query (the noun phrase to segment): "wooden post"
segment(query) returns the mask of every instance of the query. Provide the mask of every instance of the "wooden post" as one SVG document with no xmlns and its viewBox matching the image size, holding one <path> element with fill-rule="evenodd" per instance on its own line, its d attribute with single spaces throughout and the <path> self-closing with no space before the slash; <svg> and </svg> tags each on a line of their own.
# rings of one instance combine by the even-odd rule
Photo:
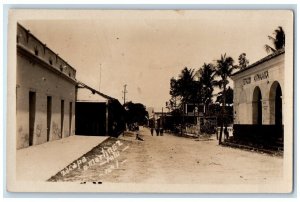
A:
<svg viewBox="0 0 300 202">
<path fill-rule="evenodd" d="M 162 116 L 161 121 L 162 128 L 164 128 L 164 119 L 163 106 L 162 108 L 162 115 L 161 118 Z"/>
</svg>

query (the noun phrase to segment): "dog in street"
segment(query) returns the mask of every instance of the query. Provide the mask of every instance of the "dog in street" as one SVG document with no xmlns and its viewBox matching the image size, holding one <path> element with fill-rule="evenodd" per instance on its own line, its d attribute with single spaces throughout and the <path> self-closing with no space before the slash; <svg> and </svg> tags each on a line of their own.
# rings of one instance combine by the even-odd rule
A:
<svg viewBox="0 0 300 202">
<path fill-rule="evenodd" d="M 139 138 L 139 134 L 136 134 L 136 140 L 143 141 L 144 141 L 140 136 Z"/>
</svg>

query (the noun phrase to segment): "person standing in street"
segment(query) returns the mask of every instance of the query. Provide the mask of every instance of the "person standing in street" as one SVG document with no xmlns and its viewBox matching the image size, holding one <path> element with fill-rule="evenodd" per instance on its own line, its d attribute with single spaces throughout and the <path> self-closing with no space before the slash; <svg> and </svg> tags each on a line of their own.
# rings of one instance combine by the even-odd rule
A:
<svg viewBox="0 0 300 202">
<path fill-rule="evenodd" d="M 163 128 L 160 128 L 160 135 L 163 136 Z"/>
<path fill-rule="evenodd" d="M 159 136 L 159 128 L 157 126 L 156 131 L 156 135 Z"/>
</svg>

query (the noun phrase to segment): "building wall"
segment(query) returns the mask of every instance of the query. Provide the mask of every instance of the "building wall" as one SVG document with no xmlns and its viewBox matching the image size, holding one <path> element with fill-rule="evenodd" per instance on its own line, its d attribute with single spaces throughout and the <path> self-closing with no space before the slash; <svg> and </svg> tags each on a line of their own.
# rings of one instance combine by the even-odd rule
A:
<svg viewBox="0 0 300 202">
<path fill-rule="evenodd" d="M 76 109 L 76 135 L 107 135 L 117 137 L 126 129 L 125 122 L 125 109 L 118 100 L 110 97 L 101 93 L 90 87 L 89 87 L 82 83 L 82 85 L 78 85 L 77 92 Z M 88 113 L 91 117 L 86 117 Z"/>
<path fill-rule="evenodd" d="M 107 135 L 108 130 L 106 121 L 107 121 L 106 113 L 107 111 L 107 104 L 102 102 L 76 102 L 76 115 L 75 119 L 76 119 L 75 123 L 76 127 L 76 135 L 80 135 L 99 136 L 103 136 Z"/>
<path fill-rule="evenodd" d="M 284 53 L 245 71 L 233 76 L 234 84 L 234 124 L 254 124 L 253 119 L 253 112 L 254 90 L 257 86 L 260 89 L 262 98 L 262 125 L 271 125 L 275 123 L 274 112 L 274 100 L 271 94 L 274 93 L 274 86 L 279 83 L 282 93 L 282 111 L 284 111 Z M 282 114 L 282 120 L 284 120 L 283 113 Z"/>
<path fill-rule="evenodd" d="M 93 93 L 90 89 L 84 88 L 77 88 L 76 113 L 76 135 L 90 135 L 95 136 L 100 135 L 105 136 L 103 135 L 108 135 L 108 104 L 109 100 L 103 97 L 96 93 Z M 87 118 L 88 113 L 91 115 Z"/>
<path fill-rule="evenodd" d="M 17 126 L 16 130 L 17 136 L 17 149 L 24 148 L 29 146 L 29 92 L 35 92 L 36 96 L 36 105 L 33 138 L 33 145 L 35 145 L 47 142 L 47 96 L 52 96 L 52 106 L 49 141 L 59 139 L 70 135 L 74 135 L 75 131 L 75 89 L 76 83 L 75 79 L 76 71 L 63 60 L 22 27 L 18 25 L 17 34 L 17 73 L 16 96 Z M 64 100 L 64 112 L 63 127 L 61 127 L 61 100 Z M 37 54 L 34 49 L 39 49 Z M 70 113 L 70 103 L 72 104 Z M 50 65 L 49 58 L 52 60 Z"/>
</svg>

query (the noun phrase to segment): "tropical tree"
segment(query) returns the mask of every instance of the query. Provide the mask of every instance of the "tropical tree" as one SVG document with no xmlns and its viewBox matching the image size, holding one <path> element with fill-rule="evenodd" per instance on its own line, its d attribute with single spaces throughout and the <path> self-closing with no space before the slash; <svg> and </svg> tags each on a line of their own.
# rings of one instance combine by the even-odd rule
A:
<svg viewBox="0 0 300 202">
<path fill-rule="evenodd" d="M 208 64 L 204 63 L 202 67 L 202 68 L 199 69 L 200 77 L 200 81 L 202 85 L 200 89 L 202 92 L 202 99 L 201 101 L 205 104 L 205 108 L 208 109 L 208 106 L 212 101 L 214 86 L 216 82 L 215 79 L 215 66 L 214 68 L 213 64 Z"/>
<path fill-rule="evenodd" d="M 186 66 L 181 72 L 180 76 L 179 74 L 178 84 L 179 92 L 182 99 L 182 102 L 185 103 L 189 102 L 193 99 L 193 95 L 194 91 L 193 91 L 195 87 L 194 78 L 194 70 L 192 69 L 188 69 Z"/>
<path fill-rule="evenodd" d="M 178 79 L 172 78 L 171 77 L 170 84 L 170 93 L 171 97 L 170 102 L 171 106 L 178 109 L 181 113 L 182 114 L 184 113 L 185 105 L 188 103 L 193 103 L 195 108 L 196 103 L 199 102 L 199 98 L 201 97 L 201 92 L 199 92 L 199 89 L 200 85 L 199 81 L 195 81 L 195 76 L 194 69 L 190 69 L 186 67 L 181 71 L 181 72 L 178 77 Z M 182 131 L 183 125 L 185 124 L 184 117 L 183 115 L 181 118 L 182 123 L 181 124 L 181 133 Z"/>
<path fill-rule="evenodd" d="M 224 115 L 223 120 L 226 128 L 226 125 L 233 122 L 233 94 L 234 94 L 233 90 L 230 86 L 226 89 L 225 96 L 225 109 L 226 107 L 225 116 Z M 219 92 L 217 97 L 216 99 L 216 103 L 222 103 L 223 101 L 223 91 Z"/>
<path fill-rule="evenodd" d="M 243 54 L 240 54 L 238 58 L 239 64 L 239 69 L 244 69 L 248 66 L 249 62 L 249 61 L 246 57 L 246 53 L 241 53 Z"/>
<path fill-rule="evenodd" d="M 139 103 L 134 103 L 130 101 L 125 103 L 124 106 L 126 110 L 126 122 L 129 124 L 137 123 L 141 125 L 147 123 L 147 119 L 149 118 L 149 115 L 147 111 L 146 112 L 146 108 L 143 104 Z"/>
<path fill-rule="evenodd" d="M 273 33 L 274 37 L 272 36 L 268 36 L 268 39 L 272 41 L 274 47 L 271 46 L 267 44 L 264 46 L 267 53 L 271 52 L 275 52 L 281 49 L 284 49 L 285 47 L 285 33 L 282 27 L 280 26 L 276 29 L 275 29 Z"/>
<path fill-rule="evenodd" d="M 231 75 L 234 72 L 232 71 L 238 67 L 234 66 L 234 61 L 232 57 L 226 56 L 226 52 L 223 56 L 222 54 L 221 57 L 218 61 L 217 59 L 216 70 L 216 76 L 220 77 L 220 80 L 217 81 L 219 88 L 223 91 L 222 98 L 222 104 L 221 123 L 221 129 L 219 139 L 219 144 L 221 144 L 222 135 L 223 131 L 224 123 L 224 116 L 226 112 L 225 103 L 226 105 L 226 99 L 225 95 L 226 95 L 227 84 L 229 83 L 228 79 Z M 227 127 L 227 125 L 224 126 L 226 127 L 225 130 Z"/>
<path fill-rule="evenodd" d="M 173 97 L 178 97 L 180 100 L 181 104 L 185 103 L 190 102 L 194 99 L 195 95 L 195 91 L 194 70 L 192 69 L 188 69 L 186 66 L 181 72 L 179 75 L 179 78 L 176 80 L 175 78 L 171 78 L 170 83 L 170 95 Z"/>
<path fill-rule="evenodd" d="M 233 104 L 233 90 L 230 86 L 226 89 L 225 96 L 225 103 L 226 105 L 230 105 Z M 223 91 L 221 92 L 219 92 L 217 98 L 216 97 L 216 102 L 221 103 L 223 102 Z"/>
</svg>

